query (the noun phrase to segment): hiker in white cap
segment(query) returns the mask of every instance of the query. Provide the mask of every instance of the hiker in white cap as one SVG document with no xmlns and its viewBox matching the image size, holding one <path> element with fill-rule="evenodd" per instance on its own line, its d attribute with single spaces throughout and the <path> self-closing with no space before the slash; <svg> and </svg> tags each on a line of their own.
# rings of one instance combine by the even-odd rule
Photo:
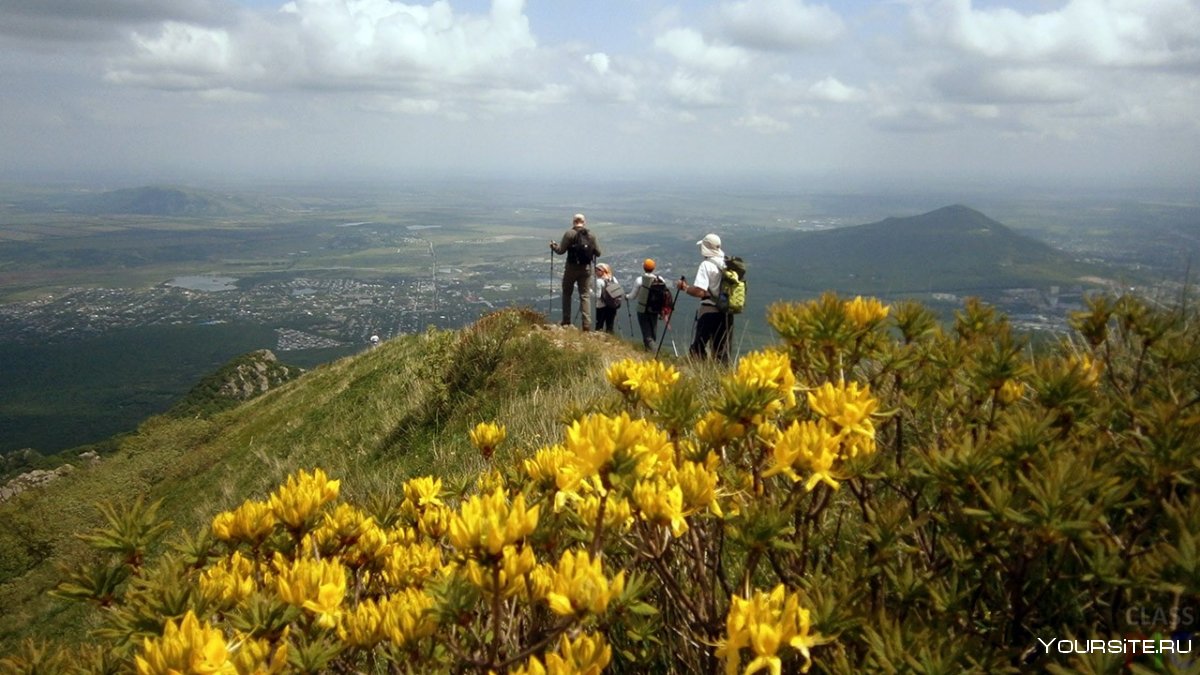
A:
<svg viewBox="0 0 1200 675">
<path fill-rule="evenodd" d="M 701 300 L 697 313 L 693 340 L 689 352 L 695 358 L 711 358 L 727 363 L 729 358 L 729 337 L 732 333 L 732 315 L 718 310 L 715 299 L 719 293 L 726 255 L 722 248 L 722 242 L 718 235 L 710 233 L 697 243 L 703 259 L 690 286 L 682 277 L 676 285 L 687 294 Z"/>
</svg>

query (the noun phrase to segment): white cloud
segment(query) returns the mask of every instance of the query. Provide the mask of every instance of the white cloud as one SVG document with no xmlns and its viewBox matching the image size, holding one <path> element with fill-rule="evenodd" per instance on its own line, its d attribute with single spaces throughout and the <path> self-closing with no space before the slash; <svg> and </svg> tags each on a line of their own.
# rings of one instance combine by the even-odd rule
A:
<svg viewBox="0 0 1200 675">
<path fill-rule="evenodd" d="M 601 52 L 586 55 L 584 59 L 598 74 L 603 75 L 609 71 L 609 59 L 607 54 Z"/>
<path fill-rule="evenodd" d="M 110 81 L 125 84 L 157 84 L 161 86 L 188 88 L 219 88 L 219 83 L 227 81 L 224 76 L 232 66 L 233 47 L 230 34 L 223 29 L 213 29 L 175 22 L 166 22 L 157 36 L 149 37 L 135 34 L 132 39 L 140 55 L 135 60 L 125 62 L 125 67 L 112 69 L 108 74 Z"/>
<path fill-rule="evenodd" d="M 176 22 L 163 23 L 157 34 L 135 33 L 133 55 L 113 63 L 108 78 L 119 82 L 152 86 L 214 88 L 223 86 L 296 87 L 327 89 L 380 89 L 409 90 L 436 85 L 452 92 L 454 87 L 485 86 L 492 81 L 520 79 L 520 60 L 536 51 L 536 43 L 523 10 L 523 0 L 494 0 L 488 15 L 457 14 L 445 0 L 426 5 L 408 4 L 391 0 L 291 0 L 271 16 L 244 12 L 241 23 L 223 30 Z"/>
<path fill-rule="evenodd" d="M 728 37 L 736 44 L 754 49 L 773 50 L 792 50 L 832 43 L 844 33 L 844 24 L 836 12 L 824 5 L 810 5 L 798 0 L 742 0 L 737 2 L 722 3 L 719 9 L 722 34 Z"/>
<path fill-rule="evenodd" d="M 669 96 L 678 103 L 688 106 L 694 106 L 709 107 L 718 105 L 724 102 L 718 77 L 699 75 L 683 70 L 678 70 L 670 77 L 666 85 L 666 90 Z"/>
<path fill-rule="evenodd" d="M 767 114 L 750 113 L 739 118 L 733 123 L 737 126 L 748 129 L 755 132 L 765 134 L 777 134 L 785 132 L 790 129 L 790 125 Z"/>
<path fill-rule="evenodd" d="M 749 61 L 749 56 L 745 50 L 737 47 L 710 43 L 700 32 L 689 28 L 673 28 L 658 36 L 655 41 L 655 46 L 673 57 L 682 65 L 699 70 L 720 72 L 727 71 L 746 65 Z"/>
<path fill-rule="evenodd" d="M 859 89 L 845 85 L 835 77 L 829 76 L 812 84 L 808 91 L 812 98 L 817 100 L 835 103 L 846 103 L 860 101 L 865 98 L 865 93 Z"/>
<path fill-rule="evenodd" d="M 1110 67 L 1200 67 L 1200 5 L 1193 0 L 1072 0 L 1058 10 L 1033 14 L 1024 14 L 1009 8 L 975 9 L 970 0 L 928 0 L 915 4 L 911 17 L 920 34 L 931 42 L 948 44 L 965 53 L 990 59 L 1023 62 L 1060 62 Z"/>
<path fill-rule="evenodd" d="M 637 78 L 618 66 L 616 62 L 603 52 L 584 54 L 583 61 L 586 67 L 578 70 L 574 74 L 576 78 L 575 85 L 581 94 L 591 100 L 602 102 L 630 102 L 635 100 L 639 86 Z"/>
</svg>

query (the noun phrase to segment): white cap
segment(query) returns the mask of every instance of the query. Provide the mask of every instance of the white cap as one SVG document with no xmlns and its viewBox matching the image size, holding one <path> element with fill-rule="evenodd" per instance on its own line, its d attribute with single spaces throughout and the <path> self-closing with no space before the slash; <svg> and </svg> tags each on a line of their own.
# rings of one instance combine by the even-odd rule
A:
<svg viewBox="0 0 1200 675">
<path fill-rule="evenodd" d="M 721 249 L 722 243 L 720 238 L 717 234 L 709 233 L 701 240 L 695 243 L 701 247 L 702 255 L 707 258 L 724 254 Z"/>
<path fill-rule="evenodd" d="M 573 218 L 573 222 L 581 222 L 586 223 L 586 217 L 581 213 L 576 213 Z"/>
</svg>

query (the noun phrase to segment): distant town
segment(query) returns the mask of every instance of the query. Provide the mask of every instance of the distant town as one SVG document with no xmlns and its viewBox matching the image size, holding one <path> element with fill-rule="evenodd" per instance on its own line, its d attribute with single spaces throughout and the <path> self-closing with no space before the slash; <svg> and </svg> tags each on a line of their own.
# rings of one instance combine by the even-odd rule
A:
<svg viewBox="0 0 1200 675">
<path fill-rule="evenodd" d="M 33 301 L 0 305 L 0 340 L 24 342 L 60 342 L 93 337 L 114 329 L 177 324 L 250 323 L 275 327 L 278 351 L 315 349 L 367 343 L 372 335 L 386 338 L 431 327 L 457 327 L 474 320 L 493 305 L 452 278 L 438 283 L 436 295 L 429 279 L 392 278 L 379 280 L 294 278 L 265 281 L 240 289 L 232 277 L 190 277 L 173 280 L 150 289 L 73 288 L 53 297 Z"/>
</svg>

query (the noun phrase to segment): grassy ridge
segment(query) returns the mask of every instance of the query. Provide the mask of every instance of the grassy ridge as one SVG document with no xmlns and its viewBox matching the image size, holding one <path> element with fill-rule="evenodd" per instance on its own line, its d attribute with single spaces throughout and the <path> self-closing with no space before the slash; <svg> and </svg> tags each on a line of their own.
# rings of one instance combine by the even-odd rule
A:
<svg viewBox="0 0 1200 675">
<path fill-rule="evenodd" d="M 0 619 L 0 654 L 26 636 L 83 635 L 84 609 L 45 595 L 60 579 L 56 566 L 88 555 L 83 544 L 72 537 L 101 523 L 94 503 L 128 504 L 140 496 L 150 501 L 162 499 L 164 514 L 178 525 L 188 530 L 198 528 L 216 513 L 252 496 L 263 496 L 285 476 L 299 468 L 322 466 L 357 492 L 386 493 L 408 477 L 432 472 L 453 481 L 479 473 L 484 464 L 467 442 L 466 430 L 481 420 L 505 419 L 511 438 L 531 447 L 557 436 L 563 415 L 588 406 L 610 390 L 595 374 L 604 362 L 630 355 L 630 346 L 601 335 L 535 329 L 538 315 L 508 310 L 461 332 L 433 331 L 388 341 L 371 351 L 322 366 L 234 410 L 203 419 L 152 418 L 120 442 L 117 454 L 101 463 L 0 505 L 0 606 L 8 608 Z"/>
</svg>

